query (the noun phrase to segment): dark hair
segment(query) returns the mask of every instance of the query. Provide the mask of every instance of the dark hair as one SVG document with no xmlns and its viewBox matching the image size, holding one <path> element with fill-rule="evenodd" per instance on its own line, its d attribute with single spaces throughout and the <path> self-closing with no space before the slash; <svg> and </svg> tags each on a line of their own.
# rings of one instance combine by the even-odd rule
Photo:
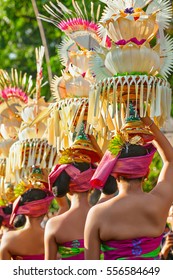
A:
<svg viewBox="0 0 173 280">
<path fill-rule="evenodd" d="M 107 195 L 108 195 L 112 194 L 116 192 L 118 188 L 117 187 L 117 182 L 115 178 L 111 175 L 110 174 L 104 186 L 103 187 L 102 192 Z"/>
<path fill-rule="evenodd" d="M 53 194 L 57 197 L 62 197 L 66 195 L 69 191 L 70 176 L 66 173 L 67 172 L 63 170 L 60 174 L 56 179 L 54 183 L 53 184 L 52 190 Z"/>
<path fill-rule="evenodd" d="M 89 197 L 89 202 L 92 206 L 96 204 L 99 199 L 101 195 L 101 190 L 99 189 L 94 188 L 93 190 L 92 188 L 92 190 Z"/>
<path fill-rule="evenodd" d="M 91 167 L 94 168 L 94 166 L 88 163 L 84 162 L 75 162 L 71 164 L 82 172 L 87 170 Z"/>
<path fill-rule="evenodd" d="M 26 222 L 26 216 L 22 214 L 20 214 L 16 216 L 14 220 L 13 225 L 15 228 L 19 228 L 24 226 Z"/>
<path fill-rule="evenodd" d="M 0 214 L 0 228 L 1 228 L 3 220 L 3 218 Z"/>
<path fill-rule="evenodd" d="M 121 152 L 119 158 L 125 158 L 132 157 L 143 156 L 147 154 L 147 152 L 146 148 L 141 145 L 131 144 L 129 144 L 123 147 Z"/>
<path fill-rule="evenodd" d="M 33 201 L 37 200 L 44 199 L 47 195 L 45 191 L 37 188 L 32 188 L 30 189 L 23 194 L 22 194 L 21 198 L 19 202 L 19 206 L 23 205 L 24 203 Z"/>
<path fill-rule="evenodd" d="M 62 197 L 66 195 L 69 191 L 69 186 L 71 178 L 70 177 L 64 169 L 56 179 L 54 183 L 53 184 L 52 191 L 56 197 Z M 87 170 L 89 169 L 91 165 L 89 163 L 81 162 L 75 162 L 71 164 L 82 172 Z"/>
<path fill-rule="evenodd" d="M 12 204 L 10 204 L 6 206 L 2 208 L 2 209 L 4 213 L 4 214 L 9 215 L 12 213 Z"/>
<path fill-rule="evenodd" d="M 12 212 L 12 204 L 10 204 L 6 206 L 1 208 L 5 215 L 10 215 Z M 2 221 L 3 223 L 4 217 L 3 216 L 0 216 L 0 228 L 2 225 Z"/>
</svg>

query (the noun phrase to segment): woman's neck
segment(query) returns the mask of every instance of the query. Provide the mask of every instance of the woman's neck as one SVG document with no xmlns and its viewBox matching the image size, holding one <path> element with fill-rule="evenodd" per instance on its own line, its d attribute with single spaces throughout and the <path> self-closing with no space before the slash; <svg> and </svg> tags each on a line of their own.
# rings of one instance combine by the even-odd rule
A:
<svg viewBox="0 0 173 280">
<path fill-rule="evenodd" d="M 44 217 L 45 216 L 42 216 L 38 217 L 27 217 L 27 222 L 26 220 L 25 228 L 27 228 L 32 227 L 32 228 L 36 226 L 40 225 Z"/>
<path fill-rule="evenodd" d="M 90 207 L 88 200 L 88 192 L 84 192 L 80 193 L 74 193 L 71 197 L 71 208 L 70 206 L 71 210 L 73 208 L 77 208 L 82 207 L 82 208 L 86 207 Z"/>
<path fill-rule="evenodd" d="M 131 180 L 127 182 L 128 181 L 120 180 L 117 184 L 119 192 L 119 196 L 121 194 L 129 194 L 127 195 L 132 194 L 138 194 L 142 193 L 142 182 L 135 180 Z"/>
</svg>

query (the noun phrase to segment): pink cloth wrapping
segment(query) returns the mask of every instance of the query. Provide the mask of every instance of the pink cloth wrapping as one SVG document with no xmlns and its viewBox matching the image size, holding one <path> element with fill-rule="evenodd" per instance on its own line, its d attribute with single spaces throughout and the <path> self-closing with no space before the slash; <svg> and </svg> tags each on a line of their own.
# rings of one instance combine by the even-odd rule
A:
<svg viewBox="0 0 173 280">
<path fill-rule="evenodd" d="M 55 181 L 64 169 L 71 178 L 70 187 L 70 188 L 72 191 L 77 192 L 84 192 L 89 190 L 90 188 L 91 190 L 91 186 L 89 182 L 93 175 L 95 171 L 95 169 L 90 168 L 87 170 L 82 172 L 78 169 L 73 166 L 74 165 L 68 164 L 64 164 L 60 165 L 56 165 L 53 171 L 49 174 L 48 178 L 49 182 L 49 190 L 52 190 L 52 186 Z"/>
<path fill-rule="evenodd" d="M 143 177 L 148 175 L 149 171 L 149 166 L 156 151 L 156 149 L 152 144 L 148 144 L 144 146 L 148 151 L 148 155 L 147 153 L 145 156 L 140 156 L 125 158 L 119 158 L 119 154 L 117 157 L 113 157 L 110 151 L 107 150 L 104 155 L 97 168 L 92 178 L 91 179 L 90 184 L 95 188 L 102 188 L 106 182 L 107 179 L 110 174 L 117 178 L 119 174 L 120 175 L 131 179 Z"/>
<path fill-rule="evenodd" d="M 0 216 L 4 217 L 3 218 L 2 225 L 7 227 L 11 227 L 10 224 L 10 219 L 11 215 L 9 214 L 5 214 L 2 209 L 4 207 L 0 207 Z"/>
<path fill-rule="evenodd" d="M 101 250 L 104 255 L 104 260 L 116 260 L 120 259 L 129 260 L 144 260 L 159 259 L 160 246 L 163 235 L 156 237 L 144 237 L 132 239 L 125 240 L 121 240 L 107 241 L 102 242 Z"/>
<path fill-rule="evenodd" d="M 24 205 L 20 206 L 19 207 L 19 203 L 21 196 L 20 196 L 15 200 L 13 204 L 13 208 L 10 220 L 10 224 L 12 224 L 16 215 L 20 214 L 27 215 L 33 217 L 38 217 L 47 213 L 49 207 L 51 202 L 54 198 L 54 196 L 50 194 L 46 198 L 30 202 L 26 202 Z"/>
<path fill-rule="evenodd" d="M 4 218 L 3 222 L 2 220 L 2 225 L 6 227 L 11 228 L 12 227 L 10 223 L 10 221 L 11 215 L 5 215 Z"/>
<path fill-rule="evenodd" d="M 39 254 L 37 255 L 30 255 L 16 256 L 12 256 L 13 260 L 44 260 L 44 254 Z"/>
</svg>

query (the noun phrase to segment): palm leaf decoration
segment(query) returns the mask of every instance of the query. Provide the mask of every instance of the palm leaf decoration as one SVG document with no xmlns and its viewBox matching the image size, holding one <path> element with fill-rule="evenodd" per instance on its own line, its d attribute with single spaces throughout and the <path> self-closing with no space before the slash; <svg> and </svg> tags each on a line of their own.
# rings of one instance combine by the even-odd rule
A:
<svg viewBox="0 0 173 280">
<path fill-rule="evenodd" d="M 173 38 L 172 38 L 168 35 L 166 35 L 164 39 L 164 43 L 161 46 L 161 55 L 160 53 L 161 61 L 161 69 L 160 73 L 163 77 L 167 79 L 170 74 L 172 74 L 173 68 Z"/>
<path fill-rule="evenodd" d="M 171 1 L 167 0 L 152 0 L 148 7 L 147 8 L 147 13 L 149 14 L 155 12 L 153 11 L 158 11 L 157 13 L 157 17 L 156 19 L 159 25 L 160 29 L 164 30 L 169 27 L 169 25 L 172 19 L 172 6 Z"/>
<path fill-rule="evenodd" d="M 106 55 L 108 51 L 106 50 L 108 49 L 103 48 L 99 47 L 101 48 L 96 49 L 96 53 L 91 57 L 89 62 L 89 66 L 91 73 L 96 76 L 96 80 L 99 81 L 105 78 L 111 77 L 112 75 L 108 69 L 106 67 L 104 62 L 105 62 Z"/>
<path fill-rule="evenodd" d="M 65 37 L 61 43 L 58 47 L 58 52 L 60 59 L 61 62 L 63 66 L 66 66 L 68 64 L 69 60 L 69 53 L 72 51 L 77 52 L 78 50 L 78 48 L 76 44 L 71 38 Z"/>
<path fill-rule="evenodd" d="M 113 155 L 117 156 L 121 150 L 122 148 L 125 144 L 125 142 L 123 136 L 121 134 L 117 134 L 112 140 L 111 139 L 108 145 L 108 149 L 112 154 Z"/>
<path fill-rule="evenodd" d="M 28 127 L 32 127 L 37 124 L 43 121 L 48 118 L 53 110 L 53 109 L 55 106 L 54 104 L 50 104 L 50 105 L 39 113 L 37 115 L 32 122 L 29 123 L 24 125 L 25 126 L 21 126 L 20 131 L 22 131 Z"/>
<path fill-rule="evenodd" d="M 19 72 L 15 69 L 12 68 L 10 74 L 6 71 L 2 70 L 0 74 L 0 93 L 1 101 L 8 101 L 8 99 L 13 98 L 17 98 L 21 100 L 25 103 L 27 103 L 28 99 L 28 97 L 33 95 L 35 92 L 35 88 L 33 85 L 32 76 L 27 77 L 27 75 L 25 72 L 24 75 L 21 71 Z"/>
<path fill-rule="evenodd" d="M 99 42 L 102 41 L 98 35 L 98 27 L 97 23 L 99 19 L 100 15 L 100 5 L 98 5 L 96 9 L 92 1 L 90 5 L 90 9 L 87 9 L 85 2 L 85 0 L 81 0 L 82 4 L 80 6 L 77 1 L 72 0 L 73 11 L 69 9 L 63 4 L 57 0 L 56 5 L 49 1 L 49 5 L 45 4 L 43 7 L 50 15 L 50 17 L 45 16 L 40 14 L 39 17 L 40 19 L 51 23 L 57 27 L 69 37 L 77 43 L 80 47 L 88 49 L 93 49 L 99 46 Z"/>
</svg>

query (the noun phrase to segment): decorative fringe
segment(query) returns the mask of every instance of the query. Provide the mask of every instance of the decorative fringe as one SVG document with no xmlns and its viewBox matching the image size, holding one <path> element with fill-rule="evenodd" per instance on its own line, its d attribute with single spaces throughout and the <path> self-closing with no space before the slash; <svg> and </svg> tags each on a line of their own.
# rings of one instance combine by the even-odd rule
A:
<svg viewBox="0 0 173 280">
<path fill-rule="evenodd" d="M 9 156 L 9 163 L 8 170 L 9 174 L 14 174 L 18 170 L 27 169 L 25 170 L 29 169 L 34 166 L 38 166 L 41 168 L 48 168 L 53 166 L 54 164 L 55 159 L 56 155 L 56 148 L 52 146 L 54 145 L 49 145 L 47 140 L 45 139 L 33 139 L 29 140 L 23 141 L 18 141 L 13 144 L 10 149 Z"/>
<path fill-rule="evenodd" d="M 160 39 L 161 47 L 161 68 L 160 73 L 165 79 L 169 78 L 167 77 L 172 74 L 173 68 L 173 38 L 172 38 L 167 34 L 161 41 Z"/>
<path fill-rule="evenodd" d="M 5 177 L 6 171 L 6 158 L 0 158 L 0 177 Z"/>
<path fill-rule="evenodd" d="M 103 80 L 93 86 L 89 95 L 89 114 L 87 120 L 88 125 L 87 128 L 89 132 L 89 127 L 91 127 L 98 132 L 99 132 L 101 128 L 101 133 L 103 137 L 108 137 L 108 133 L 117 131 L 121 128 L 124 117 L 129 117 L 129 102 L 132 101 L 137 104 L 138 100 L 140 105 L 139 111 L 140 117 L 142 117 L 149 113 L 151 118 L 155 118 L 160 126 L 161 126 L 166 119 L 169 118 L 170 112 L 171 89 L 169 84 L 166 80 L 159 78 L 151 76 L 144 75 L 142 76 L 134 76 L 114 77 Z M 107 136 L 102 132 L 105 131 L 105 127 L 107 127 Z M 137 116 L 137 105 L 135 108 L 135 113 Z M 162 118 L 159 123 L 160 115 Z M 90 105 L 94 103 L 94 106 Z"/>
</svg>

